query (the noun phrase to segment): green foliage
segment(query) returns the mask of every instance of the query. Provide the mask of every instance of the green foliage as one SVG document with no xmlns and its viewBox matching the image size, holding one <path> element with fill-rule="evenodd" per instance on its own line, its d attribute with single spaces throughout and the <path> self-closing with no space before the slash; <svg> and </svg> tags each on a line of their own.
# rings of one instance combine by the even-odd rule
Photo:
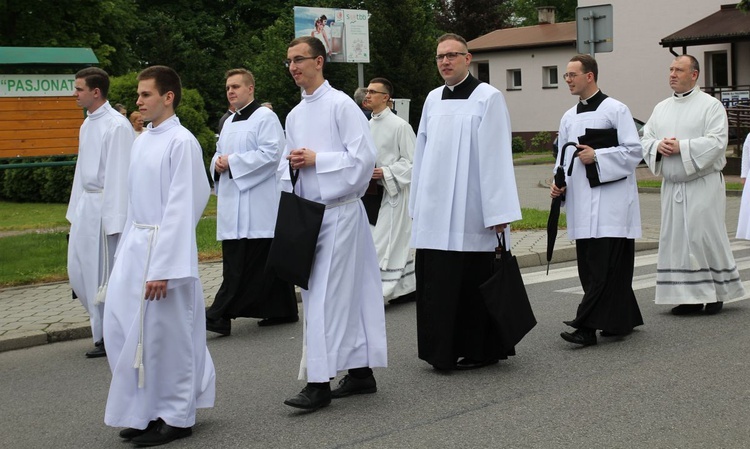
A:
<svg viewBox="0 0 750 449">
<path fill-rule="evenodd" d="M 436 15 L 436 20 L 439 27 L 447 31 L 459 34 L 468 41 L 500 28 L 504 28 L 508 21 L 510 13 L 510 0 L 439 0 Z"/>
<path fill-rule="evenodd" d="M 136 79 L 137 74 L 135 71 L 127 74 L 110 78 L 110 88 L 108 96 L 109 103 L 113 105 L 118 103 L 124 105 L 128 111 L 128 117 L 133 111 L 137 110 L 136 102 L 137 100 L 137 87 L 138 83 Z"/>
<path fill-rule="evenodd" d="M 543 210 L 526 208 L 522 208 L 522 220 L 511 223 L 511 230 L 525 230 L 546 229 L 547 223 L 549 216 L 549 210 Z M 559 218 L 558 225 L 561 229 L 567 226 L 565 213 L 561 213 Z"/>
<path fill-rule="evenodd" d="M 525 151 L 526 149 L 526 145 L 525 141 L 522 137 L 518 136 L 516 136 L 512 138 L 512 153 L 520 153 Z"/>
<path fill-rule="evenodd" d="M 215 133 L 207 126 L 208 113 L 205 109 L 205 104 L 199 92 L 195 89 L 187 89 L 183 88 L 181 101 L 176 111 L 176 114 L 180 120 L 180 123 L 193 133 L 200 143 L 203 154 L 204 164 L 207 168 L 215 151 L 216 143 Z"/>
<path fill-rule="evenodd" d="M 20 203 L 0 201 L 0 231 L 20 231 L 33 229 L 35 230 L 50 229 L 68 225 L 65 215 L 67 210 L 67 204 L 35 203 Z"/>
<path fill-rule="evenodd" d="M 66 203 L 69 198 L 74 174 L 74 166 L 63 166 L 13 169 L 1 170 L 0 198 L 11 201 L 22 202 Z M 12 161 L 11 163 L 26 163 L 74 160 L 74 156 L 35 158 L 26 158 Z"/>
<path fill-rule="evenodd" d="M 0 287 L 62 280 L 66 278 L 67 251 L 66 232 L 55 232 L 57 233 L 26 234 L 0 238 L 0 253 L 3 261 L 0 265 Z"/>
<path fill-rule="evenodd" d="M 538 13 L 537 8 L 543 6 L 556 6 L 555 23 L 574 21 L 577 4 L 577 0 L 512 0 L 508 6 L 512 8 L 511 12 L 510 23 L 514 26 L 529 26 L 538 25 Z"/>
<path fill-rule="evenodd" d="M 540 152 L 547 151 L 551 149 L 551 144 L 553 140 L 551 133 L 544 131 L 538 133 L 531 139 L 530 144 L 530 150 L 536 152 Z"/>
</svg>

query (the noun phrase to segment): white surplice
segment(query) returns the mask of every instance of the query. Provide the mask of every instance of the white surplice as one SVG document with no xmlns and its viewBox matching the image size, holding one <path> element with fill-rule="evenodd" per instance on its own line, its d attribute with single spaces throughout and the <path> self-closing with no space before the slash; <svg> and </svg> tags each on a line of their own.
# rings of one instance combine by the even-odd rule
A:
<svg viewBox="0 0 750 449">
<path fill-rule="evenodd" d="M 217 146 L 217 150 L 211 162 L 210 173 L 215 173 L 214 167 L 218 156 L 228 155 L 230 170 L 221 174 L 215 184 L 215 192 L 218 197 L 217 206 L 217 240 L 273 238 L 279 202 L 279 192 L 277 187 L 276 172 L 284 145 L 284 132 L 277 116 L 269 108 L 259 107 L 245 120 L 233 121 L 227 120 L 222 129 Z"/>
<path fill-rule="evenodd" d="M 79 150 L 66 218 L 71 224 L 68 251 L 68 274 L 71 286 L 89 315 L 94 342 L 101 340 L 103 335 L 102 326 L 103 306 L 100 291 L 104 292 L 119 238 L 125 225 L 127 209 L 127 180 L 131 149 L 135 136 L 132 124 L 106 102 L 86 118 L 79 131 Z"/>
<path fill-rule="evenodd" d="M 194 425 L 196 408 L 213 407 L 215 392 L 215 368 L 206 346 L 205 307 L 203 291 L 199 276 L 195 229 L 207 202 L 210 190 L 202 160 L 201 149 L 195 137 L 173 116 L 154 128 L 150 127 L 135 141 L 128 184 L 129 194 L 128 223 L 119 246 L 107 296 L 104 324 L 105 338 L 112 377 L 105 413 L 105 423 L 112 426 L 144 429 L 152 419 L 162 418 L 170 426 L 187 427 Z M 159 300 L 144 301 L 144 283 L 152 280 L 167 280 L 167 297 Z M 142 347 L 142 375 L 139 380 L 137 349 L 140 343 Z"/>
<path fill-rule="evenodd" d="M 376 224 L 373 229 L 373 237 L 379 262 L 384 300 L 390 300 L 415 291 L 416 285 L 414 266 L 414 252 L 409 246 L 412 224 L 408 212 L 408 207 L 414 152 L 416 137 L 410 124 L 392 112 L 388 107 L 381 112 L 371 116 L 370 127 L 377 151 L 376 166 L 383 170 L 383 177 L 379 182 L 383 187 L 383 196 Z"/>
<path fill-rule="evenodd" d="M 578 143 L 578 137 L 584 135 L 587 129 L 616 129 L 619 146 L 596 149 L 597 160 L 596 165 L 601 182 L 617 181 L 591 188 L 586 175 L 586 168 L 577 157 L 573 159 L 576 147 L 571 146 L 566 148 L 564 165 L 567 185 L 565 201 L 568 237 L 572 240 L 608 237 L 616 237 L 634 239 L 641 237 L 641 222 L 635 169 L 642 159 L 642 150 L 638 134 L 629 110 L 624 104 L 607 96 L 595 110 L 578 113 L 578 105 L 568 110 L 561 119 L 558 142 L 561 149 L 564 143 L 571 142 Z M 562 150 L 558 154 L 556 166 L 560 165 Z M 568 169 L 573 164 L 572 176 L 567 176 Z"/>
<path fill-rule="evenodd" d="M 303 94 L 302 101 L 288 114 L 286 122 L 286 149 L 279 165 L 282 189 L 291 192 L 291 183 L 286 156 L 292 149 L 307 148 L 317 153 L 315 166 L 301 169 L 295 190 L 301 197 L 327 205 L 317 244 L 308 290 L 302 290 L 305 324 L 300 380 L 306 376 L 308 382 L 327 382 L 340 371 L 352 368 L 387 366 L 387 351 L 384 309 L 377 258 L 364 206 L 360 200 L 368 185 L 375 162 L 376 152 L 366 119 L 351 98 L 330 86 L 326 80 L 312 95 Z"/>
<path fill-rule="evenodd" d="M 736 237 L 743 239 L 750 240 L 750 184 L 745 182 L 742 195 L 738 221 Z M 748 174 L 750 171 L 750 135 L 749 133 L 743 145 L 741 161 L 741 178 L 747 180 Z"/>
<path fill-rule="evenodd" d="M 444 86 L 430 92 L 425 102 L 419 126 L 413 167 L 409 209 L 413 218 L 411 244 L 413 248 L 471 252 L 493 252 L 497 244 L 496 233 L 490 227 L 522 219 L 514 174 L 511 147 L 511 126 L 504 97 L 498 90 L 486 83 L 480 83 L 467 99 L 441 100 Z"/>
<path fill-rule="evenodd" d="M 661 194 L 662 209 L 655 300 L 656 304 L 697 304 L 737 300 L 745 294 L 730 246 L 725 223 L 726 196 L 724 179 L 721 171 L 726 163 L 725 153 L 728 139 L 728 125 L 726 112 L 721 102 L 696 87 L 688 95 L 671 97 L 658 103 L 645 127 L 642 142 L 644 159 L 654 173 L 663 175 Z M 679 140 L 680 153 L 657 160 L 657 146 L 663 138 Z"/>
</svg>

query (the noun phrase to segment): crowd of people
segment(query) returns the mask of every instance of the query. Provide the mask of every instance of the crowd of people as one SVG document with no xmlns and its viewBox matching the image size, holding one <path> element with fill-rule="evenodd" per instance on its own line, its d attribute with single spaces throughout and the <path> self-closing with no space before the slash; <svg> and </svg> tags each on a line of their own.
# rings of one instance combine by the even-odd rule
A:
<svg viewBox="0 0 750 449">
<path fill-rule="evenodd" d="M 107 357 L 112 375 L 104 423 L 123 428 L 119 436 L 141 446 L 161 445 L 191 435 L 197 408 L 213 407 L 217 378 L 206 342 L 206 331 L 231 336 L 232 320 L 242 317 L 258 318 L 260 327 L 293 323 L 300 320 L 294 284 L 265 270 L 273 241 L 281 191 L 291 192 L 324 208 L 307 287 L 301 290 L 303 331 L 299 377 L 305 388 L 283 402 L 290 407 L 315 411 L 336 399 L 378 391 L 373 369 L 388 366 L 384 303 L 416 302 L 418 356 L 437 370 L 469 370 L 490 366 L 516 353 L 498 344 L 501 329 L 486 307 L 478 287 L 491 277 L 497 238 L 522 216 L 512 163 L 510 117 L 502 92 L 470 74 L 471 55 L 463 37 L 447 33 L 437 40 L 435 61 L 444 83 L 427 95 L 417 132 L 393 112 L 394 84 L 385 77 L 374 78 L 352 98 L 328 84 L 324 72 L 330 48 L 315 34 L 290 41 L 285 62 L 302 98 L 282 126 L 271 105 L 255 100 L 255 76 L 243 67 L 227 71 L 225 81 L 228 104 L 209 171 L 217 198 L 217 239 L 223 243 L 223 281 L 212 305 L 206 310 L 199 274 L 195 229 L 211 192 L 198 142 L 174 114 L 183 92 L 178 74 L 166 66 L 151 66 L 138 75 L 138 109 L 127 119 L 107 103 L 109 77 L 103 70 L 89 67 L 76 74 L 75 97 L 89 113 L 80 130 L 79 155 L 67 218 L 71 224 L 68 264 L 71 286 L 90 315 L 94 345 L 87 357 Z M 745 296 L 724 226 L 723 166 L 728 133 L 726 114 L 719 102 L 698 89 L 699 63 L 689 55 L 677 56 L 670 67 L 669 83 L 675 94 L 657 105 L 640 139 L 628 107 L 599 90 L 597 61 L 588 55 L 573 56 L 563 77 L 578 102 L 560 119 L 559 142 L 574 142 L 576 151 L 559 152 L 557 165 L 564 168 L 566 183 L 551 185 L 550 196 L 564 198 L 570 238 L 576 241 L 578 273 L 585 294 L 562 339 L 581 346 L 596 345 L 597 336 L 625 335 L 644 322 L 632 287 L 636 239 L 642 235 L 635 169 L 643 157 L 655 174 L 662 174 L 662 222 L 657 269 L 656 304 L 675 304 L 673 314 L 718 313 L 725 303 Z M 329 382 L 345 372 L 334 389 Z"/>
</svg>

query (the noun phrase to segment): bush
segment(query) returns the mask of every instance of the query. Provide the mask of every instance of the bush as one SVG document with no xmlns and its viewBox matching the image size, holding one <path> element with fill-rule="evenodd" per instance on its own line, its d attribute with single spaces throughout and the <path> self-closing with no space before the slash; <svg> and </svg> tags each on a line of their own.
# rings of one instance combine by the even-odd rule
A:
<svg viewBox="0 0 750 449">
<path fill-rule="evenodd" d="M 525 141 L 522 137 L 518 136 L 512 138 L 512 153 L 521 153 L 525 151 L 526 149 L 526 145 Z"/>
<path fill-rule="evenodd" d="M 0 197 L 8 201 L 23 202 L 66 203 L 69 199 L 75 167 L 71 166 L 38 167 L 34 168 L 8 169 L 1 170 Z M 11 161 L 9 164 L 24 163 L 36 163 L 41 162 L 75 160 L 75 156 L 58 156 L 60 157 L 26 158 Z"/>
<path fill-rule="evenodd" d="M 544 131 L 538 133 L 532 138 L 530 143 L 531 151 L 536 152 L 545 152 L 550 150 L 553 139 L 551 133 Z"/>
</svg>

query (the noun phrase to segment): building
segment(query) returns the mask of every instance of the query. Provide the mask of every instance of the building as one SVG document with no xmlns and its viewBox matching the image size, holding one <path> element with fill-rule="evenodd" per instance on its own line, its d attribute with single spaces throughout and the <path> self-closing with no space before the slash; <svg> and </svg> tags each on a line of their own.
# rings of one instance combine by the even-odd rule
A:
<svg viewBox="0 0 750 449">
<path fill-rule="evenodd" d="M 722 8 L 723 0 L 610 0 L 613 7 L 613 52 L 595 54 L 600 66 L 599 84 L 604 92 L 628 105 L 634 117 L 646 121 L 657 103 L 672 93 L 668 83 L 668 67 L 675 54 L 683 54 L 683 47 L 701 62 L 700 87 L 716 88 L 734 90 L 750 83 L 750 15 L 732 16 L 745 31 L 744 36 L 725 35 L 727 13 L 733 12 L 734 5 Z M 473 54 L 472 73 L 480 79 L 488 82 L 504 93 L 511 116 L 514 134 L 528 138 L 541 131 L 556 132 L 562 115 L 574 102 L 562 77 L 569 59 L 576 54 L 576 22 L 555 23 L 553 8 L 540 8 L 540 25 L 497 30 L 469 41 L 469 50 Z M 578 7 L 595 6 L 603 2 L 593 0 L 579 0 Z M 723 11 L 723 15 L 710 20 L 711 27 L 697 24 Z"/>
</svg>

